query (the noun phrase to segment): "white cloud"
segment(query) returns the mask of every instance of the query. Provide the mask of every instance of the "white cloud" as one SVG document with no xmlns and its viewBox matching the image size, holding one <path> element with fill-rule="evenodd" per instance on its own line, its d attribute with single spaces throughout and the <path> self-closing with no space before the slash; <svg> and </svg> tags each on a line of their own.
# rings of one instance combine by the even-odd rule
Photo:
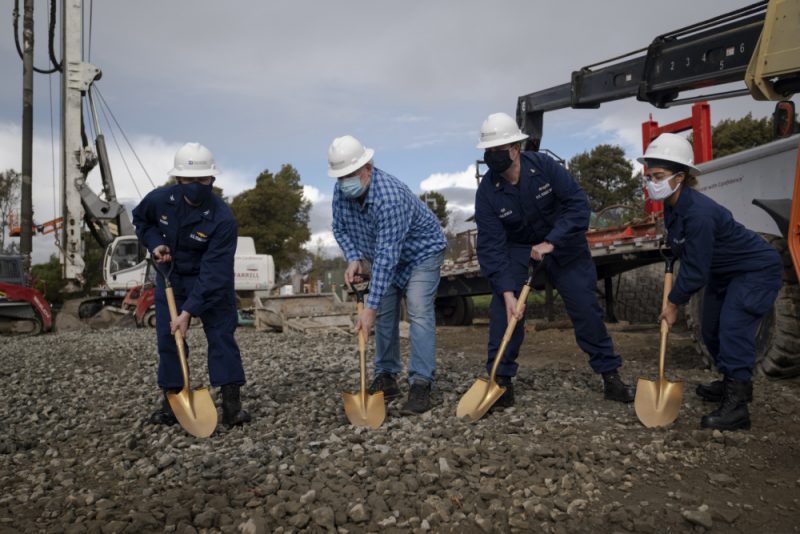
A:
<svg viewBox="0 0 800 534">
<path fill-rule="evenodd" d="M 311 237 L 303 246 L 305 249 L 313 254 L 318 254 L 324 257 L 329 258 L 335 257 L 343 255 L 335 239 L 332 231 L 327 230 L 314 233 L 312 233 Z"/>
<path fill-rule="evenodd" d="M 449 173 L 434 173 L 420 183 L 420 189 L 423 191 L 437 191 L 448 188 L 454 188 L 477 189 L 477 182 L 475 176 L 475 165 L 468 165 L 467 169 L 461 172 Z"/>
<path fill-rule="evenodd" d="M 313 204 L 315 204 L 327 199 L 328 197 L 325 195 L 316 187 L 308 185 L 303 185 L 303 196 Z"/>
</svg>

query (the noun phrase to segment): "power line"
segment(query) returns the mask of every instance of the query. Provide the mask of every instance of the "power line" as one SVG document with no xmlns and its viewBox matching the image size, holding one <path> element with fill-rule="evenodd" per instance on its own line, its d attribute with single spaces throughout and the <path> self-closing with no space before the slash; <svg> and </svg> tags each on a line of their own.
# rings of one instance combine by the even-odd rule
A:
<svg viewBox="0 0 800 534">
<path fill-rule="evenodd" d="M 130 168 L 126 160 L 119 144 L 113 130 L 112 125 L 105 111 L 101 105 L 100 108 L 101 112 L 108 126 L 108 131 L 110 132 L 113 141 L 119 153 L 125 167 L 128 173 L 132 183 L 140 199 L 142 199 L 142 195 L 136 183 Z"/>
<path fill-rule="evenodd" d="M 89 19 L 89 32 L 88 47 L 87 62 L 91 62 L 92 35 L 93 21 L 93 0 L 90 0 Z"/>
<path fill-rule="evenodd" d="M 132 144 L 129 140 L 124 130 L 118 121 L 116 117 L 100 91 L 95 85 L 92 86 L 99 97 L 103 106 L 105 106 L 121 133 L 126 142 L 146 176 L 152 187 L 156 189 L 156 187 L 148 172 L 138 155 Z"/>
<path fill-rule="evenodd" d="M 60 62 L 55 57 L 54 47 L 55 33 L 56 5 L 56 0 L 51 0 L 50 4 L 48 34 L 48 50 L 51 63 L 53 67 L 49 69 L 41 69 L 34 66 L 34 71 L 38 73 L 49 74 L 60 71 L 62 66 Z M 16 48 L 21 59 L 23 58 L 23 52 L 20 45 L 18 28 L 19 10 L 19 0 L 15 0 L 14 7 L 12 12 L 13 20 L 14 39 Z"/>
<path fill-rule="evenodd" d="M 57 206 L 58 192 L 56 176 L 55 153 L 54 128 L 53 109 L 54 110 L 52 80 L 52 75 L 48 76 L 49 85 L 50 107 L 51 152 L 52 175 L 53 195 L 53 205 L 54 209 L 53 214 L 53 220 L 57 219 L 59 212 Z M 54 231 L 56 248 L 60 249 L 59 231 Z"/>
</svg>

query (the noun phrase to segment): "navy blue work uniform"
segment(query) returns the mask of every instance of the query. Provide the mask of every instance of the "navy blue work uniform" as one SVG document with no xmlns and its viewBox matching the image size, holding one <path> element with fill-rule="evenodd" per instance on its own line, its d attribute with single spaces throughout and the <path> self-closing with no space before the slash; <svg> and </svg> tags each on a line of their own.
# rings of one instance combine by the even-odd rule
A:
<svg viewBox="0 0 800 534">
<path fill-rule="evenodd" d="M 731 212 L 703 194 L 690 188 L 684 188 L 674 206 L 665 205 L 665 220 L 670 248 L 680 260 L 680 267 L 672 290 L 668 298 L 675 305 L 687 304 L 692 294 L 705 287 L 702 316 L 702 337 L 720 372 L 739 381 L 750 381 L 756 358 L 755 347 L 756 330 L 761 319 L 772 307 L 782 284 L 782 262 L 779 254 L 761 237 L 734 220 Z"/>
<path fill-rule="evenodd" d="M 192 207 L 184 201 L 180 185 L 158 188 L 148 194 L 133 211 L 133 220 L 139 240 L 150 251 L 161 245 L 169 246 L 174 266 L 170 279 L 173 287 L 178 313 L 184 310 L 201 319 L 208 344 L 208 366 L 211 385 L 217 387 L 227 384 L 245 384 L 245 376 L 239 349 L 234 336 L 238 321 L 234 283 L 234 259 L 237 242 L 237 225 L 231 209 L 216 195 L 210 195 L 199 207 Z M 162 277 L 156 277 L 156 326 L 159 355 L 158 384 L 161 389 L 181 389 L 183 384 L 175 340 L 170 331 L 170 319 Z M 160 269 L 169 269 L 167 264 L 159 264 Z"/>
<path fill-rule="evenodd" d="M 569 173 L 549 156 L 535 152 L 523 152 L 520 156 L 520 176 L 515 186 L 489 170 L 481 181 L 476 194 L 475 216 L 478 229 L 477 252 L 482 274 L 490 281 L 493 292 L 490 308 L 490 327 L 487 370 L 490 370 L 507 326 L 507 318 L 503 293 L 512 290 L 517 297 L 526 280 L 532 245 L 547 241 L 555 248 L 545 266 L 549 278 L 561 297 L 574 326 L 576 342 L 589 357 L 589 363 L 596 374 L 609 372 L 621 367 L 621 358 L 616 353 L 603 321 L 603 312 L 595 297 L 597 276 L 585 236 L 590 218 L 590 208 L 585 192 Z M 515 376 L 518 368 L 516 361 L 524 336 L 524 320 L 518 322 L 497 371 L 498 376 Z"/>
</svg>

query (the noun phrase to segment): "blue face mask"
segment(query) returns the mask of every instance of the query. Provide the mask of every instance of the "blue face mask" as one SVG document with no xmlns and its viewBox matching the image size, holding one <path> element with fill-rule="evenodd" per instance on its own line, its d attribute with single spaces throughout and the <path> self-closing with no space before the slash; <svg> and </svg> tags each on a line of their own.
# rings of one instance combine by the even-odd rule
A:
<svg viewBox="0 0 800 534">
<path fill-rule="evenodd" d="M 359 198 L 367 188 L 360 182 L 360 177 L 357 175 L 351 177 L 343 178 L 338 181 L 340 189 L 343 195 L 349 198 Z"/>
<path fill-rule="evenodd" d="M 199 205 L 206 201 L 213 193 L 213 184 L 205 185 L 198 182 L 194 182 L 186 184 L 181 184 L 181 191 L 184 197 L 190 201 L 193 205 Z"/>
</svg>

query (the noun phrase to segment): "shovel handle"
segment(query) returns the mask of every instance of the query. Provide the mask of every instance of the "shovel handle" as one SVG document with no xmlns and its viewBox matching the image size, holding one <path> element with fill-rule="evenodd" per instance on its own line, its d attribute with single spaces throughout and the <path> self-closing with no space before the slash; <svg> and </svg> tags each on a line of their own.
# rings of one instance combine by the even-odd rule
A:
<svg viewBox="0 0 800 534">
<path fill-rule="evenodd" d="M 527 298 L 533 286 L 535 277 L 545 264 L 545 260 L 538 261 L 531 260 L 529 267 L 529 274 L 528 279 L 523 287 L 517 300 L 516 315 L 509 321 L 500 346 L 495 356 L 490 375 L 490 382 L 494 382 L 497 370 L 502 359 L 506 348 L 512 336 L 518 321 L 515 316 L 522 313 L 526 304 Z"/>
<path fill-rule="evenodd" d="M 358 343 L 360 370 L 360 395 L 365 403 L 367 392 L 366 379 L 366 338 L 363 328 L 358 331 Z M 361 290 L 353 286 L 356 298 L 357 305 L 356 303 L 357 318 L 360 316 L 364 308 L 364 291 Z"/>
<path fill-rule="evenodd" d="M 151 258 L 150 260 L 154 268 L 163 279 L 165 287 L 165 292 L 171 323 L 177 319 L 177 308 L 172 287 L 170 281 L 170 277 L 174 267 L 174 262 L 169 262 L 170 268 L 165 274 L 163 270 L 159 268 L 155 261 Z M 176 329 L 174 336 L 181 368 L 183 383 L 182 391 L 189 391 L 189 380 L 188 365 L 184 347 L 184 338 L 180 329 Z"/>
<path fill-rule="evenodd" d="M 659 368 L 659 379 L 663 381 L 664 377 L 665 360 L 667 339 L 670 327 L 668 323 L 665 319 L 661 321 L 660 328 Z M 669 301 L 668 297 L 673 285 L 673 266 L 675 261 L 675 257 L 666 257 L 664 285 L 662 299 L 662 310 L 666 307 Z"/>
</svg>

